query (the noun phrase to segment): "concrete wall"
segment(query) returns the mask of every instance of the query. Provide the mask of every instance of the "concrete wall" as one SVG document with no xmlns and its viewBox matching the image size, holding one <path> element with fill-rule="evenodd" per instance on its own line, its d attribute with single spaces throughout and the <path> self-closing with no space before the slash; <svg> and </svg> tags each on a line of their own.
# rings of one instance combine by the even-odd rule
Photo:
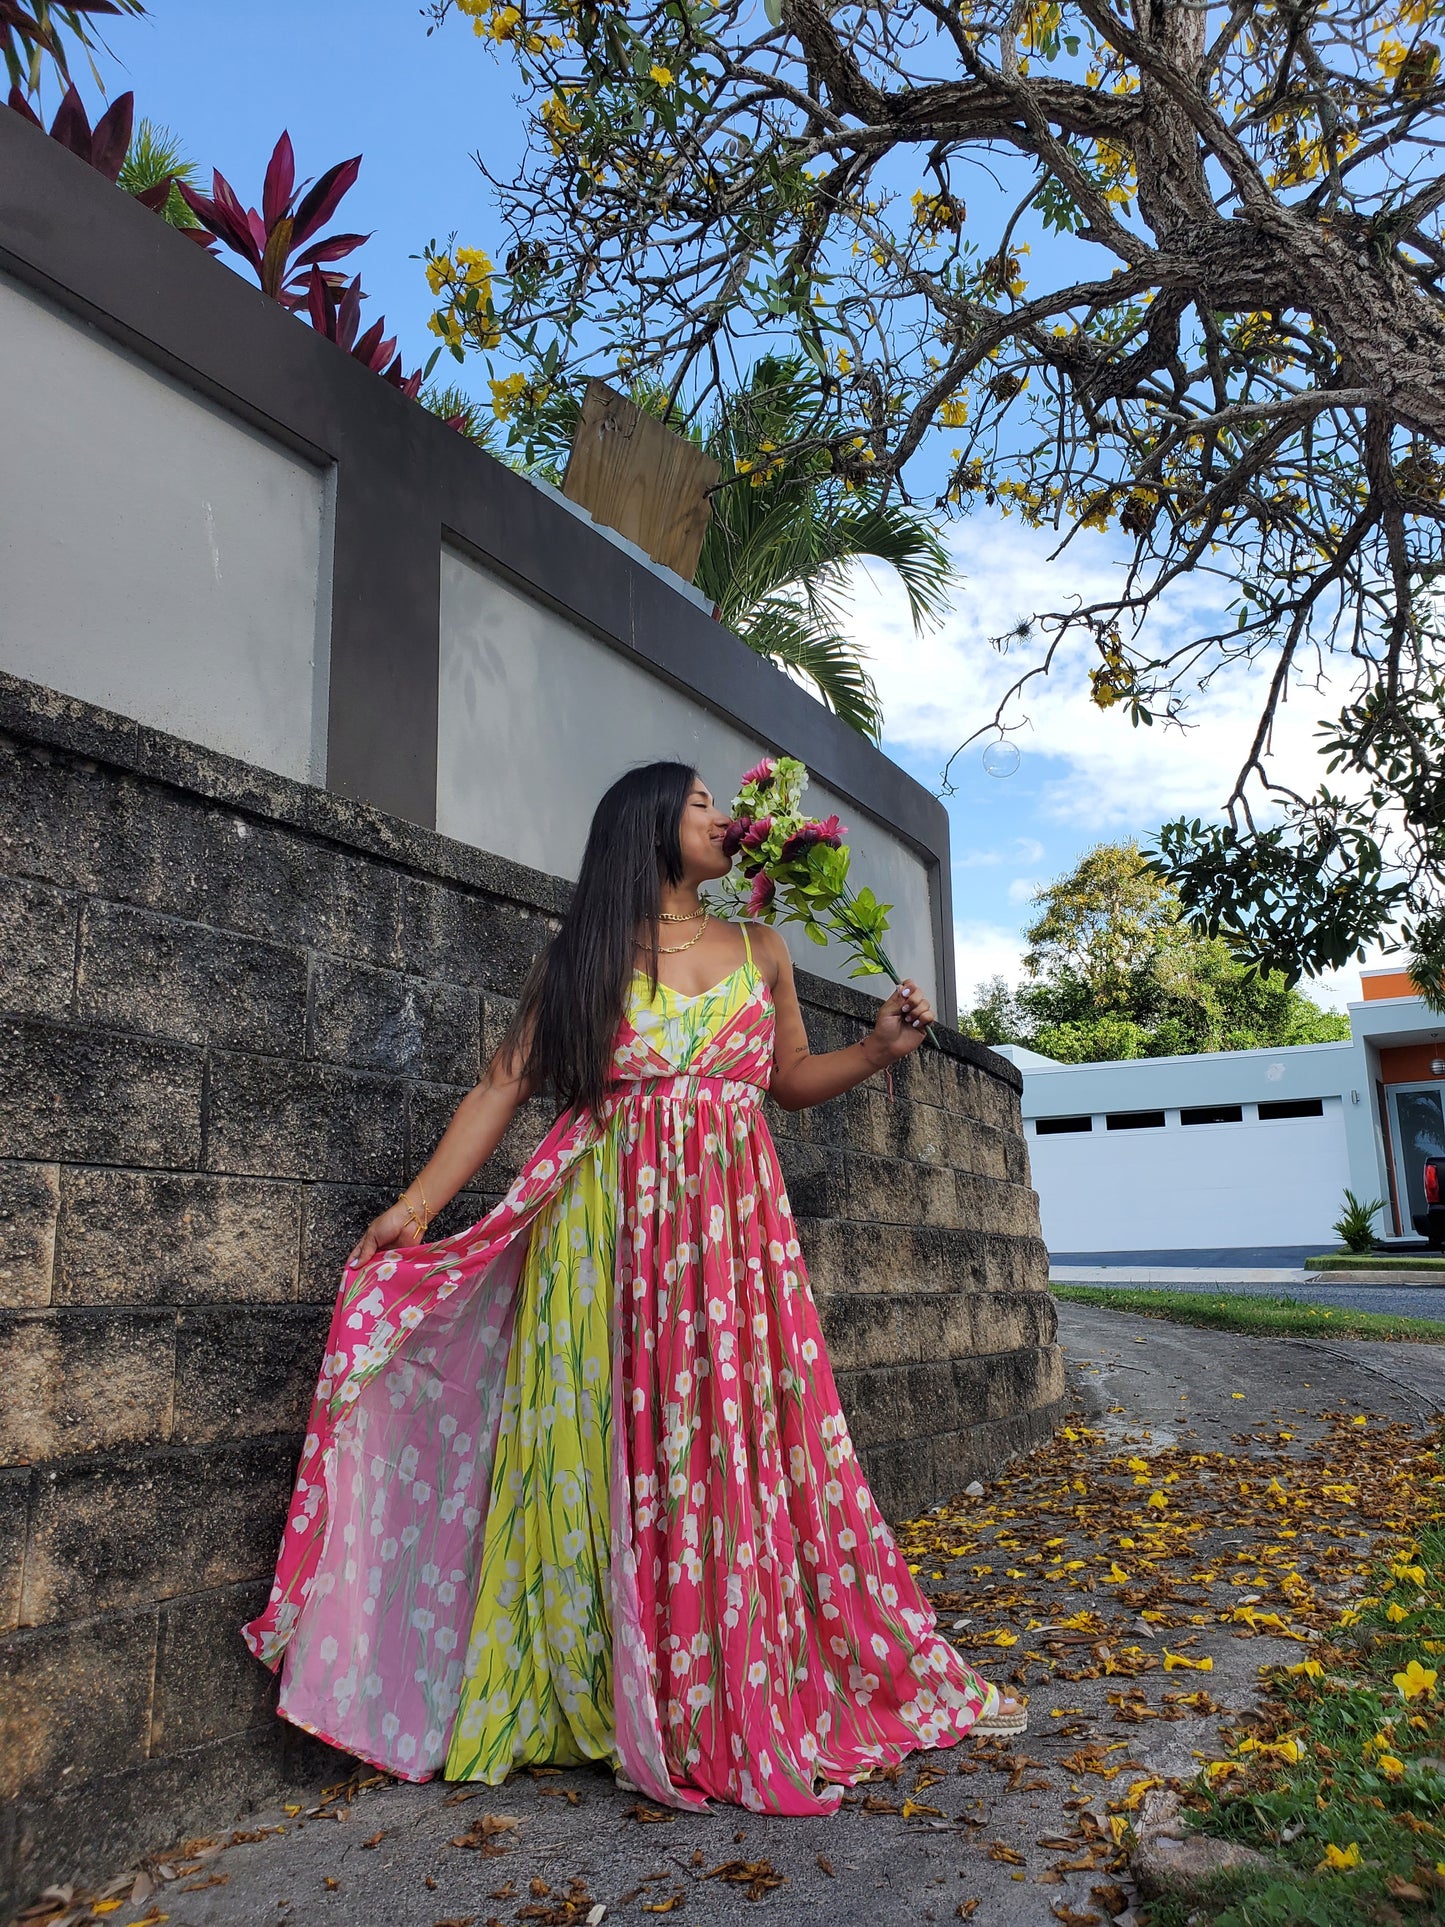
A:
<svg viewBox="0 0 1445 1927">
<path fill-rule="evenodd" d="M 566 903 L 565 884 L 436 834 L 0 675 L 0 1556 L 0 1914 L 51 1881 L 108 1875 L 138 1852 L 231 1820 L 251 1801 L 340 1774 L 342 1764 L 273 1718 L 270 1676 L 244 1653 L 236 1628 L 264 1599 L 339 1267 L 357 1231 L 419 1165 L 508 1015 L 524 972 Z M 893 1094 L 870 1085 L 806 1114 L 771 1114 L 853 1433 L 884 1512 L 908 1515 L 1047 1434 L 1063 1391 L 1061 1365 L 1012 1067 L 948 1032 L 895 1072 Z M 855 1041 L 871 1018 L 866 998 L 804 974 L 799 985 L 815 1049 Z M 480 1214 L 549 1121 L 534 1108 L 439 1231 Z"/>
<path fill-rule="evenodd" d="M 725 807 L 745 770 L 770 750 L 768 739 L 743 730 L 584 631 L 580 625 L 522 595 L 494 572 L 449 549 L 442 559 L 437 827 L 448 835 L 574 880 L 595 801 L 624 768 L 668 756 L 693 763 Z M 815 780 L 805 801 L 814 815 L 838 812 L 850 831 L 855 875 L 893 908 L 888 946 L 895 963 L 937 999 L 929 871 L 894 831 Z M 796 959 L 823 977 L 847 981 L 847 958 L 833 944 L 824 950 L 783 925 Z"/>
<path fill-rule="evenodd" d="M 65 311 L 0 275 L 0 332 L 8 369 L 0 460 L 0 668 L 303 781 L 325 780 L 330 576 L 329 470 L 303 460 Z"/>
</svg>

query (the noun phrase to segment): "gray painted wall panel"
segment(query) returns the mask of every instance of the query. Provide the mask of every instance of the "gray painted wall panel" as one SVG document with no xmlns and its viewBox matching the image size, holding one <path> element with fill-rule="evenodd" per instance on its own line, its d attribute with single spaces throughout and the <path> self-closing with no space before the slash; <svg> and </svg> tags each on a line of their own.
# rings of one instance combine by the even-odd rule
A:
<svg viewBox="0 0 1445 1927">
<path fill-rule="evenodd" d="M 551 874 L 575 878 L 593 808 L 606 787 L 629 766 L 663 757 L 693 762 L 724 806 L 742 773 L 767 747 L 571 622 L 531 600 L 468 557 L 446 549 L 442 563 L 437 829 L 442 833 Z M 835 810 L 850 830 L 855 879 L 894 905 L 889 947 L 894 962 L 936 997 L 927 871 L 913 851 L 885 827 L 815 782 L 806 796 L 810 812 L 824 816 Z M 794 928 L 782 927 L 797 961 L 823 976 L 848 982 L 846 960 L 834 945 L 821 950 Z M 888 988 L 882 979 L 860 981 L 861 988 Z"/>
<path fill-rule="evenodd" d="M 85 323 L 0 275 L 0 334 L 8 366 L 25 377 L 7 381 L 0 457 L 0 668 L 301 781 L 324 781 L 330 530 L 328 475 L 141 361 Z"/>
</svg>

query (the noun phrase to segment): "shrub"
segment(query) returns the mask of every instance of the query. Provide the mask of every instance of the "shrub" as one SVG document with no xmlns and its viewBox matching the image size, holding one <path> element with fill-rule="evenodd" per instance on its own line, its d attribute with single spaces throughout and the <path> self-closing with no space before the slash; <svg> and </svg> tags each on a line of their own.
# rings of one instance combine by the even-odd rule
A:
<svg viewBox="0 0 1445 1927">
<path fill-rule="evenodd" d="M 1355 1253 L 1367 1253 L 1374 1247 L 1373 1220 L 1384 1207 L 1384 1201 L 1380 1199 L 1364 1204 L 1348 1187 L 1344 1193 L 1345 1208 L 1332 1227 L 1348 1251 Z"/>
</svg>

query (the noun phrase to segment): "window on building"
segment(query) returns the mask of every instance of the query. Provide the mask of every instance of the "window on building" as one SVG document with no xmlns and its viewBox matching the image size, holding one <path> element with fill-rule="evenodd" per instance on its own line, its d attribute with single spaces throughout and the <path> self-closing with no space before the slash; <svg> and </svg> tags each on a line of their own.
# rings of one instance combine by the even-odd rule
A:
<svg viewBox="0 0 1445 1927">
<path fill-rule="evenodd" d="M 1235 1104 L 1184 1108 L 1180 1112 L 1181 1124 L 1185 1126 L 1242 1122 L 1243 1116 L 1242 1106 Z"/>
<path fill-rule="evenodd" d="M 1092 1116 L 1068 1116 L 1064 1117 L 1039 1118 L 1035 1122 L 1035 1135 L 1042 1136 L 1092 1132 L 1093 1123 Z"/>
<path fill-rule="evenodd" d="M 1164 1111 L 1143 1111 L 1106 1114 L 1106 1126 L 1109 1131 L 1140 1129 L 1163 1128 L 1166 1121 Z"/>
<path fill-rule="evenodd" d="M 1258 1115 L 1260 1121 L 1272 1121 L 1311 1117 L 1323 1117 L 1324 1105 L 1322 1098 L 1268 1101 L 1259 1102 Z"/>
</svg>

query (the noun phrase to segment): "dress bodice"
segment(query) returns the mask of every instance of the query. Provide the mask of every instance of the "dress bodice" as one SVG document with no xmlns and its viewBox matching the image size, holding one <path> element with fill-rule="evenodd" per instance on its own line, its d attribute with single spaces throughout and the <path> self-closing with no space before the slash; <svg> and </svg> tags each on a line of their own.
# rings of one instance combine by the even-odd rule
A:
<svg viewBox="0 0 1445 1927">
<path fill-rule="evenodd" d="M 717 984 L 693 996 L 660 984 L 655 988 L 642 972 L 635 974 L 613 1054 L 613 1075 L 617 1085 L 634 1086 L 685 1075 L 748 1084 L 767 1089 L 773 1062 L 774 1011 L 770 988 L 749 953 L 747 960 Z"/>
</svg>

